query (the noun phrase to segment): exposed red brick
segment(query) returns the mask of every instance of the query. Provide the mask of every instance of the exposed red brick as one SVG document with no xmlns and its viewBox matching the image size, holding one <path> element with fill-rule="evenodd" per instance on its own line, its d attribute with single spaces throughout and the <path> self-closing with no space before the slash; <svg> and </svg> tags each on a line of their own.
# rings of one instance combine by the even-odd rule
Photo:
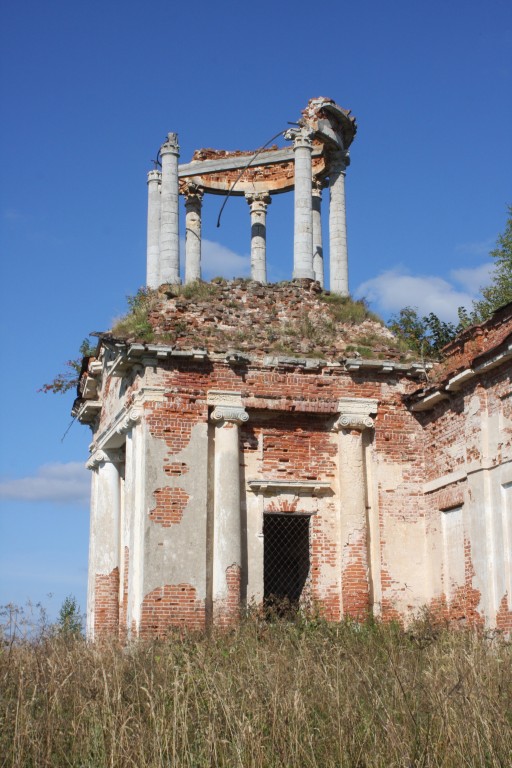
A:
<svg viewBox="0 0 512 768">
<path fill-rule="evenodd" d="M 119 630 L 119 570 L 116 566 L 108 575 L 97 574 L 95 578 L 95 602 L 94 627 L 95 639 L 105 635 L 117 635 Z"/>
<path fill-rule="evenodd" d="M 169 527 L 174 524 L 179 524 L 181 520 L 189 499 L 189 495 L 181 488 L 173 488 L 167 487 L 155 490 L 154 494 L 156 501 L 156 506 L 149 513 L 149 518 L 154 522 L 158 523 L 164 527 Z"/>
<path fill-rule="evenodd" d="M 499 630 L 504 632 L 508 634 L 512 633 L 512 610 L 509 609 L 508 604 L 508 596 L 509 595 L 505 594 L 501 601 L 499 610 L 496 617 L 496 625 Z"/>
<path fill-rule="evenodd" d="M 121 601 L 119 605 L 119 637 L 122 642 L 126 641 L 128 626 L 127 622 L 128 616 L 128 590 L 129 568 L 129 548 L 125 545 L 123 555 L 122 588 L 122 594 Z"/>
<path fill-rule="evenodd" d="M 222 601 L 216 601 L 214 608 L 214 621 L 215 625 L 221 628 L 228 628 L 238 621 L 240 617 L 241 603 L 241 581 L 242 573 L 239 565 L 233 564 L 226 569 L 226 578 L 228 594 L 226 598 Z"/>
<path fill-rule="evenodd" d="M 154 590 L 145 596 L 142 606 L 139 635 L 143 638 L 164 637 L 171 627 L 181 627 L 191 630 L 202 630 L 205 626 L 205 611 L 204 600 L 197 599 L 195 587 L 188 584 L 179 584 L 175 585 L 165 585 Z"/>
</svg>

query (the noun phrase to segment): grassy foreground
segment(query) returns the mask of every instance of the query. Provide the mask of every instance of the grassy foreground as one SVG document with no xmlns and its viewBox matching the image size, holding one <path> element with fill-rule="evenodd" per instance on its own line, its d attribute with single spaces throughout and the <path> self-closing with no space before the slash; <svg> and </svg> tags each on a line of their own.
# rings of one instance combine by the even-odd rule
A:
<svg viewBox="0 0 512 768">
<path fill-rule="evenodd" d="M 167 767 L 292 768 L 327 767 L 500 766 L 512 766 L 512 647 L 508 642 L 466 630 L 451 631 L 424 619 L 408 630 L 371 621 L 362 626 L 348 621 L 337 625 L 302 619 L 294 623 L 266 623 L 250 618 L 229 634 L 170 636 L 167 640 L 135 644 L 125 649 L 113 643 L 91 645 L 74 636 L 41 636 L 26 642 L 4 643 L 0 650 L 0 766 L 33 767 L 75 766 L 79 768 Z"/>
</svg>

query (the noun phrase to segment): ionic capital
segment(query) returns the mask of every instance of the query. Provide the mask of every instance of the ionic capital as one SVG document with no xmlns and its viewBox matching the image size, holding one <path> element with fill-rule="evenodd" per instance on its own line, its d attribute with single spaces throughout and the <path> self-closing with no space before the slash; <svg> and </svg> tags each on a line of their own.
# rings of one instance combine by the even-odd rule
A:
<svg viewBox="0 0 512 768">
<path fill-rule="evenodd" d="M 249 416 L 243 407 L 223 406 L 217 406 L 211 414 L 211 418 L 212 422 L 231 422 L 240 425 L 248 421 L 249 420 Z"/>
<path fill-rule="evenodd" d="M 178 134 L 173 132 L 167 134 L 167 138 L 163 145 L 161 146 L 160 151 L 160 155 L 169 154 L 173 154 L 179 156 Z"/>
<path fill-rule="evenodd" d="M 119 451 L 111 450 L 106 451 L 101 449 L 94 452 L 94 453 L 86 463 L 86 469 L 92 470 L 97 469 L 101 464 L 108 463 L 119 464 L 124 460 L 124 456 Z"/>
<path fill-rule="evenodd" d="M 133 426 L 140 422 L 142 415 L 142 410 L 139 408 L 132 408 L 129 412 L 125 418 L 119 425 L 116 431 L 119 434 L 125 434 L 131 430 Z"/>
<path fill-rule="evenodd" d="M 226 421 L 241 424 L 248 421 L 249 417 L 244 408 L 240 392 L 234 392 L 215 390 L 210 390 L 207 394 L 207 404 L 215 406 L 211 416 L 212 422 Z"/>
<path fill-rule="evenodd" d="M 90 470 L 96 469 L 106 458 L 105 451 L 99 450 L 92 455 L 86 463 L 86 468 Z"/>
<path fill-rule="evenodd" d="M 374 421 L 372 417 L 377 411 L 378 401 L 373 399 L 351 398 L 341 398 L 338 405 L 340 411 L 340 415 L 333 427 L 333 431 L 352 430 L 363 431 L 374 427 Z"/>
</svg>

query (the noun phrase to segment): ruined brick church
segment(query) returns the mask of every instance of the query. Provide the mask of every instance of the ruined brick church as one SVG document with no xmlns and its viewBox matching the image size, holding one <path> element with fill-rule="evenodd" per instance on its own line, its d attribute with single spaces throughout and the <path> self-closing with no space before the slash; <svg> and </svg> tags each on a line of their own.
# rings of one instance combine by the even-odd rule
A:
<svg viewBox="0 0 512 768">
<path fill-rule="evenodd" d="M 148 174 L 147 290 L 141 298 L 146 314 L 144 326 L 118 326 L 100 336 L 96 354 L 84 360 L 73 414 L 93 431 L 88 464 L 92 478 L 87 632 L 92 639 L 108 632 L 124 637 L 163 635 L 170 626 L 193 628 L 230 625 L 248 606 L 311 608 L 333 622 L 346 615 L 407 619 L 425 605 L 456 621 L 512 630 L 512 305 L 501 308 L 484 324 L 467 330 L 445 349 L 441 363 L 427 364 L 412 357 L 371 313 L 349 318 L 345 193 L 345 175 L 357 126 L 353 116 L 328 98 L 311 99 L 296 126 L 283 134 L 289 145 L 248 152 L 198 149 L 189 163 L 179 164 L 178 136 L 171 132 L 160 150 L 158 168 Z M 211 194 L 246 196 L 251 247 L 251 280 L 201 282 L 201 209 Z M 266 214 L 273 195 L 288 192 L 294 195 L 293 272 L 290 283 L 268 285 L 266 266 Z M 330 291 L 324 289 L 321 200 L 327 188 Z M 180 280 L 179 216 L 180 197 L 186 210 L 184 286 Z"/>
</svg>

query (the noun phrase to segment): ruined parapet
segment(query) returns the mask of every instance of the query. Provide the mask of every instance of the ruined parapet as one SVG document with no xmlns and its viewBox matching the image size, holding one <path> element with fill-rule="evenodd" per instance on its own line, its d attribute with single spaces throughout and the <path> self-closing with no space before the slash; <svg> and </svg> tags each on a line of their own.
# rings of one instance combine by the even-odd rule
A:
<svg viewBox="0 0 512 768">
<path fill-rule="evenodd" d="M 321 97 L 310 100 L 295 128 L 283 131 L 282 136 L 294 145 L 282 148 L 276 146 L 252 151 L 232 151 L 209 149 L 195 150 L 191 162 L 177 166 L 177 135 L 171 133 L 159 152 L 162 160 L 162 175 L 159 179 L 154 171 L 150 174 L 148 212 L 148 286 L 153 288 L 165 282 L 179 283 L 179 264 L 177 210 L 178 195 L 185 197 L 187 210 L 185 281 L 189 283 L 201 278 L 201 203 L 205 194 L 247 196 L 251 211 L 251 279 L 266 283 L 266 210 L 272 195 L 293 191 L 295 199 L 294 214 L 294 258 L 293 279 L 316 279 L 323 283 L 323 265 L 318 262 L 318 254 L 322 252 L 321 217 L 321 190 L 328 185 L 330 193 L 329 220 L 329 238 L 331 291 L 343 296 L 348 296 L 348 264 L 344 178 L 349 159 L 349 148 L 356 134 L 356 119 L 330 99 Z M 155 269 L 157 239 L 155 233 L 158 220 L 160 227 L 158 269 Z M 260 204 L 256 213 L 255 200 L 264 201 L 264 207 Z M 156 198 L 160 189 L 161 203 Z"/>
</svg>

